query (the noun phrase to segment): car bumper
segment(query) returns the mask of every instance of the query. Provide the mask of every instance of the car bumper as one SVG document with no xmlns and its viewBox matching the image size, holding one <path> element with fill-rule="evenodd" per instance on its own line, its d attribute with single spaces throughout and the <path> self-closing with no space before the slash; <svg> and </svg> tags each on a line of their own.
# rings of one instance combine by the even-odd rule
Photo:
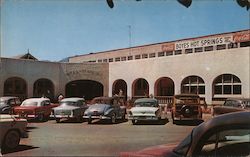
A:
<svg viewBox="0 0 250 157">
<path fill-rule="evenodd" d="M 191 116 L 192 117 L 188 117 L 181 115 L 177 115 L 172 118 L 175 120 L 202 120 L 202 118 L 197 115 Z"/>
<path fill-rule="evenodd" d="M 34 119 L 38 117 L 38 115 L 32 115 L 26 114 L 24 115 L 15 115 L 15 117 L 19 118 L 30 119 Z"/>
<path fill-rule="evenodd" d="M 158 120 L 161 118 L 154 116 L 128 116 L 128 120 Z"/>
<path fill-rule="evenodd" d="M 99 115 L 101 116 L 83 116 L 84 119 L 111 119 L 111 117 L 105 116 Z"/>
<path fill-rule="evenodd" d="M 75 116 L 71 115 L 54 115 L 54 118 L 75 118 Z"/>
</svg>

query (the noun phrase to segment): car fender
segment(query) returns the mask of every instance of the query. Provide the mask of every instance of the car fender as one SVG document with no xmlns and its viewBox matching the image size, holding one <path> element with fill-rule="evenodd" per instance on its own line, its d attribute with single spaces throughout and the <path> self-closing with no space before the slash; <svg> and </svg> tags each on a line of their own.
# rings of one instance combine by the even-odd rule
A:
<svg viewBox="0 0 250 157">
<path fill-rule="evenodd" d="M 104 113 L 104 115 L 108 116 L 112 116 L 110 115 L 115 112 L 113 108 L 111 108 L 107 109 Z"/>
</svg>

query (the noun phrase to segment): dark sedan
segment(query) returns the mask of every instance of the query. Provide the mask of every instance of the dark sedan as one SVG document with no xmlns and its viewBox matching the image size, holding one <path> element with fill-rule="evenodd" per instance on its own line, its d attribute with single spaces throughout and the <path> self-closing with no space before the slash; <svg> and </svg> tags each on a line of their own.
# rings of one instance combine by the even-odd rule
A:
<svg viewBox="0 0 250 157">
<path fill-rule="evenodd" d="M 116 120 L 119 119 L 125 119 L 126 109 L 126 107 L 125 106 L 121 106 L 119 99 L 119 97 L 98 97 L 93 99 L 92 103 L 89 107 L 85 112 L 84 114 L 84 118 L 87 119 L 87 120 L 89 124 L 91 123 L 93 119 L 97 119 L 101 120 L 103 119 L 110 120 L 111 123 L 116 123 Z"/>
<path fill-rule="evenodd" d="M 229 98 L 226 100 L 225 101 L 223 105 L 214 106 L 213 109 L 212 115 L 215 116 L 227 113 L 241 111 L 250 111 L 250 99 L 242 98 Z"/>
<path fill-rule="evenodd" d="M 215 117 L 207 122 L 205 122 L 194 128 L 190 134 L 178 145 L 174 144 L 169 144 L 157 146 L 152 147 L 141 150 L 134 152 L 125 152 L 119 153 L 121 157 L 147 157 L 151 156 L 180 157 L 202 156 L 203 157 L 214 156 L 212 157 L 229 156 L 241 156 L 241 157 L 250 155 L 250 112 L 235 112 L 222 115 Z"/>
<path fill-rule="evenodd" d="M 13 107 L 18 106 L 22 105 L 21 104 L 21 102 L 19 98 L 17 97 L 10 96 L 6 96 L 4 97 L 0 97 L 0 114 L 11 114 L 9 113 L 13 112 Z"/>
</svg>

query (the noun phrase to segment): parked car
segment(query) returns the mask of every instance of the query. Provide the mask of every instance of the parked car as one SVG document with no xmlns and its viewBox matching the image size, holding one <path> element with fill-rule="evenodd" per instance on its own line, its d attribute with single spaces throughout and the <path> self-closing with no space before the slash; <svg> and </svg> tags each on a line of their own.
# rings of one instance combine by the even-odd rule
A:
<svg viewBox="0 0 250 157">
<path fill-rule="evenodd" d="M 200 99 L 199 95 L 193 94 L 178 94 L 180 95 L 175 95 L 174 94 L 172 107 L 171 114 L 174 125 L 176 122 L 176 120 L 202 120 L 202 104 L 200 103 Z"/>
<path fill-rule="evenodd" d="M 13 112 L 13 108 L 16 106 L 20 106 L 21 102 L 19 98 L 18 97 L 8 96 L 3 96 L 5 97 L 0 97 L 0 114 L 11 114 Z"/>
<path fill-rule="evenodd" d="M 75 119 L 81 122 L 83 121 L 83 116 L 84 112 L 88 107 L 85 103 L 85 102 L 84 98 L 78 98 L 74 97 L 76 98 L 65 98 L 61 100 L 58 107 L 53 108 L 54 117 L 55 117 L 57 123 L 59 123 L 61 119 Z"/>
<path fill-rule="evenodd" d="M 215 117 L 208 121 L 201 124 L 193 129 L 191 133 L 181 142 L 177 145 L 178 144 L 169 144 L 150 147 L 145 149 L 133 152 L 121 152 L 120 155 L 122 157 L 136 157 L 153 156 L 176 157 L 184 157 L 199 156 L 206 157 L 237 156 L 249 156 L 250 152 L 250 112 L 236 112 L 222 115 Z"/>
<path fill-rule="evenodd" d="M 125 120 L 126 111 L 126 107 L 125 106 L 121 106 L 119 99 L 119 97 L 97 97 L 92 100 L 92 106 L 91 104 L 87 110 L 86 110 L 84 114 L 84 118 L 87 119 L 87 120 L 89 124 L 91 123 L 93 119 L 100 119 L 98 120 L 105 119 L 110 120 L 111 123 L 116 123 L 116 120 L 119 119 Z"/>
<path fill-rule="evenodd" d="M 19 117 L 24 118 L 29 120 L 30 119 L 36 119 L 40 121 L 44 121 L 48 120 L 51 113 L 52 109 L 54 106 L 54 104 L 53 106 L 48 98 L 30 98 L 25 100 L 24 100 L 21 105 L 14 108 L 14 114 L 18 116 Z"/>
<path fill-rule="evenodd" d="M 212 115 L 215 116 L 222 114 L 229 113 L 229 112 L 246 111 L 250 111 L 250 99 L 240 98 L 230 98 L 226 99 L 223 105 L 214 106 L 213 109 Z"/>
<path fill-rule="evenodd" d="M 28 136 L 27 131 L 26 133 L 27 121 L 26 119 L 17 119 L 10 115 L 2 114 L 0 114 L 0 151 L 1 149 L 6 150 L 10 150 L 16 148 L 19 144 L 21 138 L 27 138 Z M 1 151 L 0 153 L 1 155 Z"/>
<path fill-rule="evenodd" d="M 134 105 L 136 107 L 132 107 L 128 113 L 128 119 L 132 121 L 132 124 L 136 124 L 139 121 L 150 121 L 148 120 L 160 121 L 162 117 L 162 107 L 160 107 L 160 106 L 157 99 L 151 98 L 142 98 L 135 100 Z"/>
</svg>

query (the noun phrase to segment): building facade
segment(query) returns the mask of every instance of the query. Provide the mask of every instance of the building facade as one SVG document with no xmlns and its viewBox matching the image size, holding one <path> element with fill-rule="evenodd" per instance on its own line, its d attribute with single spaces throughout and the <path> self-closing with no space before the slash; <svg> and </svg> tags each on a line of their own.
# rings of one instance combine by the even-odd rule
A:
<svg viewBox="0 0 250 157">
<path fill-rule="evenodd" d="M 68 63 L 48 62 L 33 60 L 4 58 L 0 58 L 0 96 L 18 96 L 23 99 L 31 97 L 38 97 L 45 96 L 56 102 L 57 95 L 62 94 L 68 97 L 75 96 L 82 97 L 84 96 L 88 101 L 97 96 L 111 96 L 116 94 L 125 96 L 126 99 L 134 99 L 142 97 L 154 96 L 162 103 L 168 103 L 174 94 L 187 93 L 195 93 L 200 95 L 209 104 L 217 104 L 229 97 L 239 97 L 250 98 L 250 30 L 244 30 L 240 31 L 199 37 L 154 44 L 101 52 L 93 53 L 70 57 Z"/>
<path fill-rule="evenodd" d="M 196 93 L 206 100 L 207 104 L 215 104 L 223 102 L 227 97 L 243 97 L 250 98 L 250 30 L 242 30 L 244 31 L 233 32 L 206 36 L 155 44 L 128 48 L 89 54 L 71 57 L 68 61 L 76 63 L 88 62 L 95 63 L 109 63 L 109 95 L 117 94 L 121 89 L 125 96 L 132 99 L 151 95 L 163 101 L 167 101 L 167 99 L 175 94 L 186 93 Z"/>
</svg>

